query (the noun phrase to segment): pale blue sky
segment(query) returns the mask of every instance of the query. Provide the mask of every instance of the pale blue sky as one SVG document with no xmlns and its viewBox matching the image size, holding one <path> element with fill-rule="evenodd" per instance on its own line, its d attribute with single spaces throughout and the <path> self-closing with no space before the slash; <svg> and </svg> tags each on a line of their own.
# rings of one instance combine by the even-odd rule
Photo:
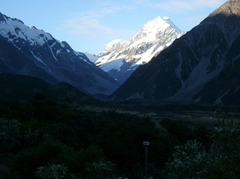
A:
<svg viewBox="0 0 240 179">
<path fill-rule="evenodd" d="M 101 52 L 107 43 L 115 39 L 123 39 L 127 40 L 137 32 L 142 25 L 151 20 L 159 16 L 161 17 L 168 16 L 182 31 L 187 31 L 194 27 L 214 10 L 228 0 L 123 0 L 119 1 L 115 0 L 34 0 L 5 0 L 1 3 L 0 12 L 8 16 L 22 20 L 27 26 L 36 26 L 36 27 L 52 34 L 57 39 L 61 41 L 66 41 L 71 45 L 74 50 L 84 52 L 88 51 L 88 52 L 97 54 Z"/>
</svg>

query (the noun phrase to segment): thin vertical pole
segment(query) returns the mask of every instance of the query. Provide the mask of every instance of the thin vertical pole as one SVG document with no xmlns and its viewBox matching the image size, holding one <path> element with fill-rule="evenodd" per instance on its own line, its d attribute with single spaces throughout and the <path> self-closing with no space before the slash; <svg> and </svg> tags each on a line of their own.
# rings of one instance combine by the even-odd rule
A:
<svg viewBox="0 0 240 179">
<path fill-rule="evenodd" d="M 146 179 L 148 176 L 148 149 L 146 145 L 145 147 L 145 171 Z"/>
<path fill-rule="evenodd" d="M 148 141 L 144 141 L 143 144 L 145 147 L 145 173 L 147 179 L 148 177 L 148 147 L 150 144 L 150 142 Z"/>
</svg>

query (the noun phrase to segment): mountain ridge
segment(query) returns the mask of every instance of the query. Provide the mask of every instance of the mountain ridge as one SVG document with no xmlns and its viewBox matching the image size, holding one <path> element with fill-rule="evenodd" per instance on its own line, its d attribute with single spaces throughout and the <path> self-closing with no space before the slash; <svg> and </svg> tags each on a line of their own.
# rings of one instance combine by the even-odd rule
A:
<svg viewBox="0 0 240 179">
<path fill-rule="evenodd" d="M 33 100 L 36 96 L 41 95 L 50 98 L 66 102 L 78 103 L 76 104 L 79 105 L 90 103 L 94 103 L 99 102 L 88 95 L 80 91 L 75 87 L 63 82 L 54 85 L 46 82 L 43 80 L 39 78 L 24 75 L 3 73 L 1 74 L 0 75 L 0 102 L 5 101 L 14 101 L 29 100 Z"/>
<path fill-rule="evenodd" d="M 99 93 L 108 94 L 118 87 L 117 83 L 103 71 L 97 67 L 86 57 L 84 53 L 74 51 L 67 42 L 61 42 L 55 39 L 52 35 L 34 27 L 31 28 L 27 26 L 20 20 L 0 14 L 0 29 L 1 43 L 5 50 L 1 49 L 1 54 L 5 55 L 0 57 L 0 69 L 8 69 L 7 72 L 28 75 L 38 77 L 51 83 L 54 83 L 63 81 L 71 84 L 81 90 L 91 94 L 95 94 Z M 13 56 L 12 52 L 16 53 L 19 59 Z"/>
<path fill-rule="evenodd" d="M 167 48 L 154 58 L 149 63 L 138 68 L 128 80 L 117 90 L 113 93 L 112 98 L 120 100 L 125 99 L 140 99 L 153 101 L 176 102 L 218 103 L 223 104 L 239 105 L 240 87 L 239 71 L 236 69 L 240 68 L 240 54 L 238 49 L 240 37 L 240 17 L 234 14 L 229 16 L 225 12 L 229 12 L 229 9 L 234 8 L 240 1 L 228 1 L 212 13 L 197 26 L 178 39 L 174 41 L 172 45 Z M 238 14 L 238 9 L 231 11 Z"/>
<path fill-rule="evenodd" d="M 168 17 L 158 17 L 143 25 L 137 32 L 130 40 L 122 40 L 118 39 L 108 43 L 102 53 L 99 54 L 99 58 L 96 62 L 96 64 L 111 76 L 117 80 L 118 82 L 123 83 L 132 73 L 138 66 L 150 62 L 151 58 L 158 54 L 162 50 L 168 46 L 177 38 L 184 34 L 184 33 L 179 30 Z"/>
<path fill-rule="evenodd" d="M 240 1 L 238 0 L 229 0 L 220 7 L 214 11 L 209 15 L 209 17 L 213 16 L 217 14 L 223 14 L 228 16 L 229 15 L 236 15 L 240 16 Z"/>
</svg>

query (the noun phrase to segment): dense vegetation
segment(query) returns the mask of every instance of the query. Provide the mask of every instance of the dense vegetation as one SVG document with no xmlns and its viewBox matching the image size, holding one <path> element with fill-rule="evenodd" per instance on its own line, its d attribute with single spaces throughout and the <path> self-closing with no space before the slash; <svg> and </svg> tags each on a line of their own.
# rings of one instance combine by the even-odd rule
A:
<svg viewBox="0 0 240 179">
<path fill-rule="evenodd" d="M 148 177 L 157 178 L 240 178 L 238 167 L 240 159 L 240 134 L 238 126 L 239 115 L 235 108 L 223 108 L 219 106 L 179 104 L 164 104 L 135 101 L 111 102 L 103 102 L 96 100 L 65 83 L 54 85 L 49 84 L 39 79 L 18 75 L 10 75 L 2 74 L 0 80 L 0 179 L 7 179 L 44 179 L 51 178 L 55 179 L 64 178 L 70 179 L 113 178 L 123 177 L 132 178 L 146 178 L 145 167 L 145 148 L 142 141 L 149 141 L 148 152 Z"/>
<path fill-rule="evenodd" d="M 208 130 L 202 127 L 193 127 L 183 124 L 179 121 L 168 119 L 159 120 L 146 117 L 141 117 L 125 113 L 121 114 L 113 110 L 108 111 L 96 112 L 89 110 L 78 109 L 70 103 L 57 100 L 38 94 L 33 100 L 17 101 L 9 101 L 1 102 L 0 107 L 0 178 L 17 178 L 21 179 L 36 178 L 113 178 L 121 177 L 136 178 L 144 178 L 145 174 L 145 149 L 141 142 L 146 140 L 150 142 L 148 153 L 149 162 L 148 165 L 148 175 L 157 178 L 205 178 L 218 177 L 231 178 L 240 176 L 238 169 L 240 145 L 238 142 L 240 138 L 239 132 L 236 126 L 220 125 L 223 127 L 212 130 Z"/>
<path fill-rule="evenodd" d="M 85 103 L 96 103 L 96 100 L 91 99 L 90 97 L 73 86 L 63 82 L 58 84 L 50 84 L 38 78 L 24 75 L 12 74 L 0 74 L 0 101 L 7 100 L 24 100 L 28 99 L 29 100 L 33 99 L 35 95 L 40 93 L 50 97 L 54 99 L 61 100 L 63 100 L 71 103 L 75 102 L 79 104 Z"/>
</svg>

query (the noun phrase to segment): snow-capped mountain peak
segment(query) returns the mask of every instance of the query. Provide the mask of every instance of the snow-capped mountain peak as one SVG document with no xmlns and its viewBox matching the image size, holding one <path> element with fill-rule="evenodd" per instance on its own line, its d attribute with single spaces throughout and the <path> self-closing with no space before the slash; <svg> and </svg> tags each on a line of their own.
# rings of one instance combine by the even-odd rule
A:
<svg viewBox="0 0 240 179">
<path fill-rule="evenodd" d="M 145 24 L 132 39 L 132 41 L 135 41 L 139 39 L 139 38 L 143 38 L 144 42 L 147 42 L 156 41 L 157 36 L 162 33 L 165 33 L 167 29 L 172 28 L 170 29 L 174 29 L 177 32 L 181 32 L 178 27 L 175 26 L 172 22 L 169 17 L 158 17 L 154 19 Z M 144 37 L 145 35 L 145 39 Z"/>
<path fill-rule="evenodd" d="M 106 44 L 105 49 L 104 48 L 103 52 L 100 53 L 99 56 L 103 56 L 110 52 L 110 51 L 114 51 L 121 47 L 122 46 L 126 43 L 126 41 L 121 39 L 117 39 L 115 40 L 114 40 Z"/>
<path fill-rule="evenodd" d="M 162 17 L 159 17 L 155 18 L 156 19 L 150 21 L 146 24 L 143 27 L 143 29 L 145 32 L 158 33 L 158 31 L 163 31 L 168 27 L 171 25 L 168 23 L 168 20 L 171 19 L 167 17 L 161 18 Z"/>
<path fill-rule="evenodd" d="M 184 34 L 184 33 L 179 30 L 170 19 L 169 17 L 158 17 L 144 24 L 140 29 L 131 39 L 127 41 L 121 40 L 115 40 L 107 44 L 103 52 L 99 54 L 100 58 L 94 63 L 99 66 L 111 76 L 115 79 L 117 79 L 120 83 L 124 82 L 137 67 L 139 65 L 147 63 L 156 55 L 161 51 L 168 46 L 177 38 Z M 117 61 L 116 63 L 112 61 Z"/>
<path fill-rule="evenodd" d="M 175 34 L 172 34 L 172 32 L 181 34 L 181 32 L 171 21 L 169 17 L 158 17 L 146 23 L 136 34 L 130 41 L 131 42 L 130 45 L 135 48 L 135 47 L 139 47 L 144 46 L 148 44 L 155 44 L 159 43 L 159 39 L 163 45 L 164 41 L 162 40 L 167 41 L 170 39 L 176 39 Z M 149 57 L 151 59 L 146 59 L 147 58 L 148 58 L 146 55 L 146 58 L 143 59 L 145 60 L 138 60 L 137 64 L 142 65 L 140 64 L 147 63 L 151 60 L 152 56 Z M 144 53 L 144 51 L 140 52 L 143 53 Z M 173 35 L 174 37 L 171 36 Z"/>
<path fill-rule="evenodd" d="M 35 43 L 36 43 L 39 45 L 43 45 L 46 41 L 51 40 L 53 39 L 51 35 L 50 34 L 43 31 L 44 30 L 39 30 L 35 27 L 34 26 L 30 28 L 23 23 L 22 21 L 15 19 L 10 18 L 2 14 L 0 14 L 1 18 L 0 19 L 0 31 L 1 35 L 10 40 L 14 40 L 13 41 L 18 38 L 29 41 L 32 45 Z"/>
<path fill-rule="evenodd" d="M 152 61 L 138 69 L 112 96 L 113 99 L 143 99 L 148 101 L 173 102 L 183 102 L 192 103 L 194 102 L 207 104 L 221 104 L 235 106 L 240 106 L 240 53 L 239 49 L 240 41 L 240 0 L 229 0 L 212 13 L 204 20 L 185 35 L 177 40 L 169 47 L 156 56 Z"/>
<path fill-rule="evenodd" d="M 163 17 L 164 20 L 173 28 L 177 31 L 180 32 L 182 32 L 172 21 L 169 17 Z"/>
<path fill-rule="evenodd" d="M 126 42 L 126 41 L 121 39 L 118 39 L 114 40 L 110 42 L 107 44 L 105 49 L 108 50 L 115 50 Z"/>
<path fill-rule="evenodd" d="M 108 94 L 118 87 L 118 85 L 114 79 L 110 78 L 107 74 L 97 67 L 88 59 L 84 53 L 74 51 L 67 42 L 61 42 L 57 40 L 50 34 L 36 28 L 27 26 L 20 20 L 8 17 L 0 13 L 0 73 L 11 73 L 22 74 L 37 77 L 51 83 L 66 82 L 71 84 L 86 92 L 94 94 L 99 93 Z"/>
</svg>

